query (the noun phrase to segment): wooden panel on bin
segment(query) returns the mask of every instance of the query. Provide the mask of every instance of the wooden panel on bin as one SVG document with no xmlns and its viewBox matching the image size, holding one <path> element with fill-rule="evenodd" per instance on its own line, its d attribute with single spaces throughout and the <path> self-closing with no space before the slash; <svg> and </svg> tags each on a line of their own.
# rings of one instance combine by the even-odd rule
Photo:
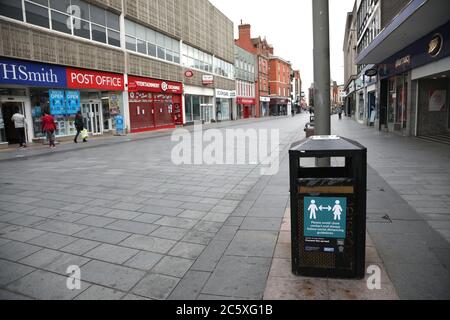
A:
<svg viewBox="0 0 450 320">
<path fill-rule="evenodd" d="M 302 186 L 300 187 L 299 188 L 299 193 L 302 194 L 318 193 L 325 194 L 354 194 L 354 187 L 352 186 L 335 186 L 327 187 L 329 186 L 313 187 Z"/>
</svg>

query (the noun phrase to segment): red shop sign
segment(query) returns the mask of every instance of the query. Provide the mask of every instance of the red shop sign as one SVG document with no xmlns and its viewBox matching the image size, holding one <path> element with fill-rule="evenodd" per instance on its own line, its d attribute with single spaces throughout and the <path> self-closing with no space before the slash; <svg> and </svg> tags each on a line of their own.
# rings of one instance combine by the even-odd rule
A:
<svg viewBox="0 0 450 320">
<path fill-rule="evenodd" d="M 238 96 L 236 104 L 237 102 L 237 104 L 248 105 L 255 105 L 255 99 L 253 98 L 245 98 L 239 97 Z"/>
<path fill-rule="evenodd" d="M 68 88 L 79 89 L 95 89 L 117 91 L 124 91 L 124 79 L 123 75 L 119 74 L 109 73 L 78 69 L 71 68 L 67 68 L 67 78 Z"/>
<path fill-rule="evenodd" d="M 143 91 L 147 92 L 164 93 L 183 94 L 183 87 L 182 83 L 165 81 L 155 79 L 136 77 L 128 76 L 128 86 L 130 92 Z"/>
</svg>

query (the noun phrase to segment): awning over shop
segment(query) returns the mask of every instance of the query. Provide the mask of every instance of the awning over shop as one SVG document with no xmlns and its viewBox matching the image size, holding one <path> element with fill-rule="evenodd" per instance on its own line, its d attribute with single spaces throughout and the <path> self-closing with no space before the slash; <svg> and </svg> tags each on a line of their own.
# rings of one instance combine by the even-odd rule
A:
<svg viewBox="0 0 450 320">
<path fill-rule="evenodd" d="M 360 53 L 356 60 L 356 64 L 368 64 L 370 63 L 377 64 L 421 38 L 449 21 L 450 13 L 450 1 L 446 0 L 412 0 L 398 15 L 390 24 L 386 26 L 367 48 Z"/>
</svg>

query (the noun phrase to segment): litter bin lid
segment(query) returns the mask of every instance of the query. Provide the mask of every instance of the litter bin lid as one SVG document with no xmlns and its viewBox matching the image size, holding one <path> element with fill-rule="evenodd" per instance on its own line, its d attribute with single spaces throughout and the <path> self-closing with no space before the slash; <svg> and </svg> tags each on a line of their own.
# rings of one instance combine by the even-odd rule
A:
<svg viewBox="0 0 450 320">
<path fill-rule="evenodd" d="M 314 136 L 295 143 L 291 146 L 290 153 L 294 153 L 298 152 L 302 154 L 308 154 L 306 153 L 317 154 L 315 153 L 325 154 L 330 153 L 331 155 L 337 153 L 341 153 L 364 152 L 368 150 L 363 146 L 357 142 L 343 137 L 333 136 Z"/>
</svg>

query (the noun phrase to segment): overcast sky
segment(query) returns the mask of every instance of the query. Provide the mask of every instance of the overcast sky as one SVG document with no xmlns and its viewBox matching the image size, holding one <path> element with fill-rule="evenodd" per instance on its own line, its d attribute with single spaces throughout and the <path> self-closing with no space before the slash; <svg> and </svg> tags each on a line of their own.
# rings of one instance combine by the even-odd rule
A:
<svg viewBox="0 0 450 320">
<path fill-rule="evenodd" d="M 294 69 L 300 69 L 303 82 L 303 90 L 307 94 L 308 89 L 313 81 L 313 51 L 312 0 L 209 0 L 214 5 L 232 20 L 235 26 L 235 38 L 237 38 L 239 21 L 252 25 L 252 37 L 266 36 L 268 42 L 274 46 L 275 54 L 292 62 Z M 331 60 L 331 78 L 340 84 L 344 82 L 343 42 L 347 12 L 352 11 L 354 0 L 329 0 L 330 8 L 330 38 Z"/>
</svg>

